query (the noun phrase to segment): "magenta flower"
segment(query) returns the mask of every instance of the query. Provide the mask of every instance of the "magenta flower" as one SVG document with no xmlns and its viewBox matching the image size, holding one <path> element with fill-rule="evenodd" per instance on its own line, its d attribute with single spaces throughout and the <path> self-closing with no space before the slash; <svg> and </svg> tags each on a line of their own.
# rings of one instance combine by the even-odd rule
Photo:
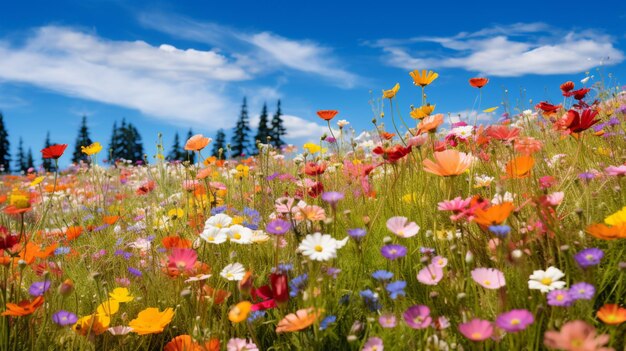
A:
<svg viewBox="0 0 626 351">
<path fill-rule="evenodd" d="M 401 245 L 393 244 L 388 244 L 390 245 L 383 246 L 381 249 L 381 254 L 386 258 L 390 260 L 395 260 L 397 259 L 405 256 L 407 252 L 407 248 Z"/>
<path fill-rule="evenodd" d="M 566 307 L 571 305 L 574 301 L 574 300 L 568 290 L 564 289 L 557 289 L 559 290 L 554 290 L 548 293 L 547 298 L 548 305 L 553 306 L 559 306 Z"/>
<path fill-rule="evenodd" d="M 419 271 L 417 276 L 417 280 L 422 283 L 428 285 L 437 285 L 443 277 L 443 270 L 440 266 L 431 263 L 431 264 L 424 268 Z"/>
<path fill-rule="evenodd" d="M 182 272 L 189 272 L 193 271 L 195 264 L 197 260 L 197 254 L 194 249 L 182 248 L 174 248 L 168 260 L 168 269 L 175 269 Z"/>
<path fill-rule="evenodd" d="M 380 324 L 383 328 L 393 328 L 396 326 L 397 322 L 395 315 L 390 313 L 386 313 L 381 315 L 378 320 Z"/>
<path fill-rule="evenodd" d="M 377 337 L 370 337 L 364 345 L 362 351 L 383 351 L 384 349 L 383 340 Z"/>
<path fill-rule="evenodd" d="M 408 238 L 416 235 L 420 228 L 415 222 L 408 222 L 408 219 L 406 217 L 402 217 L 396 216 L 398 217 L 391 217 L 386 223 L 387 228 L 392 232 L 398 236 L 404 238 Z"/>
<path fill-rule="evenodd" d="M 525 309 L 518 309 L 503 313 L 497 317 L 496 321 L 496 325 L 500 328 L 510 333 L 515 332 L 521 331 L 525 329 L 534 322 L 534 318 L 531 312 Z"/>
<path fill-rule="evenodd" d="M 498 289 L 505 285 L 505 279 L 504 274 L 500 271 L 496 269 L 490 268 L 477 268 L 471 271 L 471 275 L 474 281 L 483 287 L 487 289 Z"/>
<path fill-rule="evenodd" d="M 270 222 L 266 225 L 266 229 L 267 233 L 273 234 L 276 235 L 283 235 L 288 232 L 291 228 L 291 224 L 287 221 L 279 219 L 275 219 Z"/>
<path fill-rule="evenodd" d="M 404 312 L 403 317 L 408 326 L 414 329 L 422 329 L 426 328 L 430 326 L 432 322 L 432 318 L 430 316 L 430 311 L 429 307 L 422 305 L 415 305 L 410 307 Z"/>
<path fill-rule="evenodd" d="M 626 176 L 626 165 L 622 165 L 618 166 L 610 166 L 606 168 L 605 169 L 606 174 L 610 176 Z"/>
<path fill-rule="evenodd" d="M 474 319 L 468 322 L 463 323 L 458 326 L 459 331 L 467 338 L 473 341 L 482 341 L 487 339 L 491 337 L 494 331 L 493 325 L 490 321 L 478 319 Z"/>
</svg>

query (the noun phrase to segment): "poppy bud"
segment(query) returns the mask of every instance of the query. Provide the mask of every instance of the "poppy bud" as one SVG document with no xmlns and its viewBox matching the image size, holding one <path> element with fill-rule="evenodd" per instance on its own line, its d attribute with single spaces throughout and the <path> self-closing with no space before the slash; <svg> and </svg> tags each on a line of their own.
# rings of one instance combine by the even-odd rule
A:
<svg viewBox="0 0 626 351">
<path fill-rule="evenodd" d="M 285 274 L 272 273 L 270 276 L 270 280 L 271 288 L 273 295 L 273 297 L 277 304 L 282 304 L 286 303 L 289 299 L 288 276 Z"/>
<path fill-rule="evenodd" d="M 71 279 L 67 279 L 59 285 L 58 289 L 58 293 L 63 296 L 67 296 L 71 294 L 73 292 L 74 288 L 74 284 L 72 280 Z"/>
<path fill-rule="evenodd" d="M 253 285 L 253 281 L 254 279 L 251 271 L 247 271 L 242 279 L 239 283 L 239 290 L 246 293 L 250 294 Z"/>
</svg>

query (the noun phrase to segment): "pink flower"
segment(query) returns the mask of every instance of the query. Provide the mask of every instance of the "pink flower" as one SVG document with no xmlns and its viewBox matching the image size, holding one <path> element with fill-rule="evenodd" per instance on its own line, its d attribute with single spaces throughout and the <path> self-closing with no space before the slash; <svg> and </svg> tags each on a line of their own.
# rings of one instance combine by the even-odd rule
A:
<svg viewBox="0 0 626 351">
<path fill-rule="evenodd" d="M 609 341 L 609 336 L 605 334 L 600 335 L 596 335 L 596 331 L 594 327 L 581 320 L 575 320 L 564 324 L 559 332 L 555 331 L 547 331 L 544 335 L 544 344 L 549 348 L 571 351 L 613 351 L 613 348 L 604 347 Z"/>
<path fill-rule="evenodd" d="M 554 207 L 558 206 L 563 200 L 564 198 L 564 192 L 555 192 L 548 195 L 547 194 L 546 200 L 548 203 L 549 204 Z"/>
<path fill-rule="evenodd" d="M 605 169 L 606 174 L 610 176 L 626 176 L 626 165 L 622 165 L 618 166 L 610 166 L 606 168 Z"/>
<path fill-rule="evenodd" d="M 443 211 L 452 211 L 456 213 L 460 212 L 466 209 L 469 205 L 471 201 L 471 198 L 465 199 L 461 197 L 456 197 L 456 198 L 438 203 L 438 210 Z"/>
<path fill-rule="evenodd" d="M 195 264 L 197 260 L 197 253 L 192 249 L 188 249 L 174 248 L 168 260 L 168 268 L 173 269 L 184 272 L 189 272 L 193 271 Z"/>
<path fill-rule="evenodd" d="M 200 184 L 198 180 L 184 180 L 183 183 L 183 188 L 187 191 L 194 191 L 198 186 L 199 188 Z"/>
<path fill-rule="evenodd" d="M 445 267 L 446 266 L 448 262 L 447 258 L 440 256 L 435 256 L 430 263 L 441 268 Z"/>
<path fill-rule="evenodd" d="M 490 321 L 478 319 L 474 319 L 468 322 L 460 324 L 458 328 L 461 333 L 467 338 L 473 341 L 482 341 L 487 339 L 491 337 L 494 330 L 493 325 Z"/>
<path fill-rule="evenodd" d="M 483 287 L 487 289 L 498 289 L 505 285 L 505 279 L 504 274 L 500 271 L 496 269 L 492 268 L 477 268 L 471 271 L 471 275 L 474 281 Z"/>
<path fill-rule="evenodd" d="M 407 223 L 408 219 L 405 217 L 391 217 L 386 223 L 388 229 L 399 237 L 406 238 L 414 236 L 418 233 L 420 227 L 414 222 Z"/>
<path fill-rule="evenodd" d="M 377 337 L 370 337 L 364 345 L 362 351 L 383 351 L 384 347 L 383 340 Z"/>
<path fill-rule="evenodd" d="M 443 269 L 437 265 L 432 263 L 419 271 L 417 277 L 418 281 L 424 284 L 429 285 L 436 285 L 440 282 L 443 277 Z"/>
</svg>

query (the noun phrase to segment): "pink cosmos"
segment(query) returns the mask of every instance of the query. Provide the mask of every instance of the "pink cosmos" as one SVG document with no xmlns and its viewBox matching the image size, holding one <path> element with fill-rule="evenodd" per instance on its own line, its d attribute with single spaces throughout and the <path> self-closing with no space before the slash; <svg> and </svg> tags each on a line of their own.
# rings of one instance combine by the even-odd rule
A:
<svg viewBox="0 0 626 351">
<path fill-rule="evenodd" d="M 594 327 L 583 321 L 579 320 L 575 320 L 566 323 L 562 326 L 560 331 L 547 331 L 544 335 L 544 343 L 548 348 L 565 350 L 580 351 L 614 351 L 614 348 L 604 347 L 610 340 L 609 335 L 605 334 L 597 335 Z"/>
<path fill-rule="evenodd" d="M 555 207 L 557 206 L 563 201 L 564 197 L 564 192 L 555 192 L 548 195 L 547 194 L 546 200 L 551 206 Z"/>
<path fill-rule="evenodd" d="M 432 321 L 432 317 L 430 315 L 430 310 L 428 306 L 422 305 L 415 305 L 410 307 L 404 312 L 403 317 L 408 326 L 414 329 L 422 329 L 427 328 L 431 325 Z"/>
<path fill-rule="evenodd" d="M 443 211 L 452 211 L 456 213 L 460 212 L 466 209 L 469 205 L 471 201 L 471 198 L 464 199 L 461 197 L 456 197 L 456 198 L 438 203 L 438 210 Z"/>
<path fill-rule="evenodd" d="M 408 219 L 405 217 L 396 216 L 398 217 L 391 217 L 386 223 L 388 229 L 399 237 L 406 238 L 414 236 L 417 234 L 420 228 L 415 222 L 408 222 Z"/>
<path fill-rule="evenodd" d="M 276 212 L 283 214 L 299 212 L 299 209 L 305 207 L 306 203 L 300 200 L 296 205 L 294 198 L 286 197 L 280 197 L 275 202 L 275 208 Z"/>
<path fill-rule="evenodd" d="M 440 256 L 436 256 L 432 258 L 431 264 L 432 264 L 441 268 L 445 267 L 446 266 L 448 262 L 447 258 Z"/>
<path fill-rule="evenodd" d="M 180 271 L 189 272 L 193 271 L 195 264 L 197 260 L 197 254 L 195 250 L 186 248 L 174 248 L 171 254 L 168 259 L 168 268 L 172 268 L 176 269 Z"/>
<path fill-rule="evenodd" d="M 383 328 L 394 328 L 396 325 L 396 318 L 394 314 L 390 313 L 386 313 L 381 315 L 378 320 L 380 324 Z"/>
<path fill-rule="evenodd" d="M 362 351 L 383 351 L 384 347 L 383 340 L 377 337 L 370 337 L 364 345 Z"/>
<path fill-rule="evenodd" d="M 228 341 L 227 346 L 227 351 L 257 351 L 259 350 L 255 343 L 246 339 L 237 338 L 233 338 Z"/>
<path fill-rule="evenodd" d="M 478 319 L 474 319 L 468 322 L 463 323 L 458 326 L 459 331 L 467 338 L 473 341 L 481 341 L 485 340 L 489 338 L 493 335 L 494 330 L 493 325 L 490 321 Z"/>
<path fill-rule="evenodd" d="M 610 176 L 626 176 L 626 165 L 622 165 L 618 166 L 610 166 L 606 168 L 605 169 L 606 174 Z"/>
<path fill-rule="evenodd" d="M 504 274 L 500 271 L 496 269 L 492 268 L 477 268 L 471 271 L 471 275 L 474 281 L 483 287 L 487 289 L 498 289 L 505 285 L 505 279 Z"/>
<path fill-rule="evenodd" d="M 183 188 L 187 191 L 193 191 L 200 186 L 200 184 L 198 180 L 184 180 L 183 183 Z"/>
<path fill-rule="evenodd" d="M 443 269 L 437 265 L 432 263 L 419 271 L 417 276 L 417 280 L 422 283 L 428 285 L 436 285 L 440 282 L 443 277 Z"/>
<path fill-rule="evenodd" d="M 500 328 L 510 333 L 515 332 L 521 331 L 525 329 L 534 322 L 534 318 L 531 312 L 525 309 L 517 309 L 506 312 L 499 315 L 496 320 L 496 325 Z"/>
</svg>

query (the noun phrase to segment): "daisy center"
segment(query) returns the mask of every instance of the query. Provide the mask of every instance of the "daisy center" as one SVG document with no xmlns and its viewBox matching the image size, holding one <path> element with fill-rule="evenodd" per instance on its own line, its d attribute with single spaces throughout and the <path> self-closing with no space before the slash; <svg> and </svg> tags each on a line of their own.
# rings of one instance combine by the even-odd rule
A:
<svg viewBox="0 0 626 351">
<path fill-rule="evenodd" d="M 237 240 L 241 239 L 241 234 L 239 233 L 235 233 L 233 236 L 233 238 L 237 239 Z"/>
<path fill-rule="evenodd" d="M 491 284 L 492 283 L 488 280 L 485 280 L 484 283 L 484 285 L 490 286 Z"/>
<path fill-rule="evenodd" d="M 558 301 L 562 301 L 564 299 L 564 295 L 560 294 L 559 295 L 558 294 L 556 298 Z"/>
<path fill-rule="evenodd" d="M 475 332 L 471 334 L 471 338 L 474 339 L 478 339 L 482 338 L 482 334 L 478 332 Z"/>
<path fill-rule="evenodd" d="M 552 281 L 552 279 L 547 277 L 540 280 L 540 282 L 544 285 L 551 285 Z"/>
<path fill-rule="evenodd" d="M 319 245 L 316 245 L 314 248 L 314 250 L 318 252 L 322 252 L 323 251 L 323 247 Z"/>
<path fill-rule="evenodd" d="M 516 319 L 512 319 L 510 322 L 511 325 L 518 325 L 522 322 L 519 319 L 515 318 Z"/>
</svg>

